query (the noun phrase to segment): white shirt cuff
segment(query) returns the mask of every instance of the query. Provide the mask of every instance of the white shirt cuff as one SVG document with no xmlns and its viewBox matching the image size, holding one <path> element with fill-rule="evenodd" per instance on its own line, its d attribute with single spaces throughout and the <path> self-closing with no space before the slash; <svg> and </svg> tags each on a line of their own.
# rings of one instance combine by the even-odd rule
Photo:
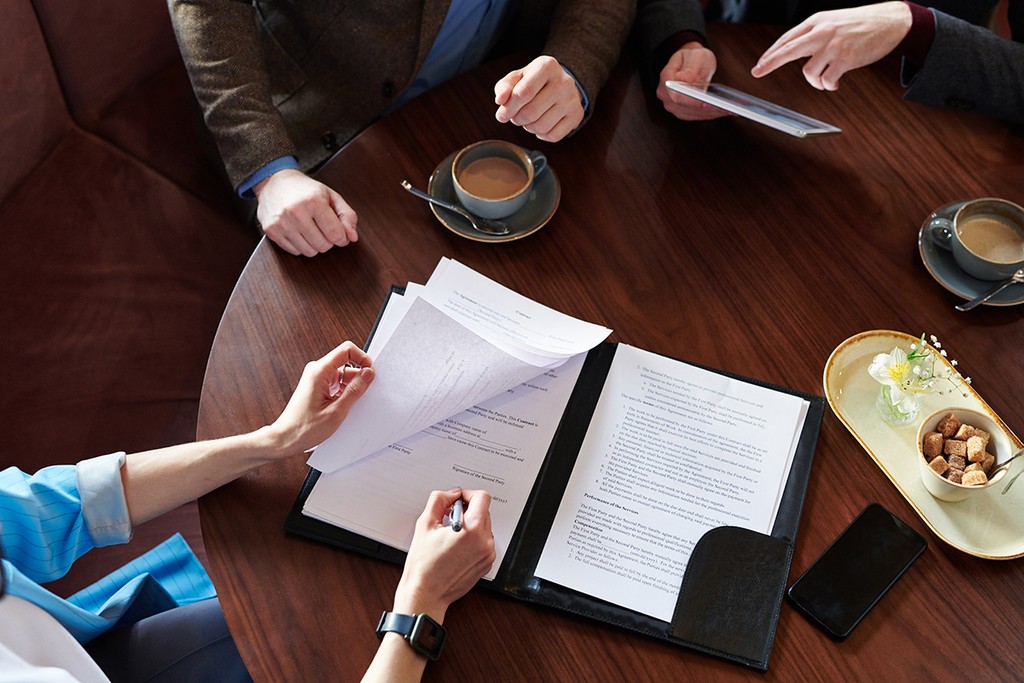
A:
<svg viewBox="0 0 1024 683">
<path fill-rule="evenodd" d="M 128 542 L 132 538 L 133 530 L 129 515 L 121 477 L 121 470 L 126 458 L 125 452 L 118 452 L 82 461 L 76 465 L 77 484 L 81 498 L 82 510 L 88 532 L 95 546 L 100 547 Z"/>
</svg>

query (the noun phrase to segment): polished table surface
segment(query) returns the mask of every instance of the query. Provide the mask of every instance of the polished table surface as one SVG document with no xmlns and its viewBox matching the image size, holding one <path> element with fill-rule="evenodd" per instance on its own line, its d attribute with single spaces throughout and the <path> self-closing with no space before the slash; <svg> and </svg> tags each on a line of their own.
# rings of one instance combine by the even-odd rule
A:
<svg viewBox="0 0 1024 683">
<path fill-rule="evenodd" d="M 824 363 L 835 346 L 856 333 L 877 328 L 938 335 L 980 393 L 1019 435 L 1024 433 L 1023 307 L 983 307 L 966 314 L 953 310 L 960 299 L 935 282 L 918 257 L 917 232 L 931 210 L 959 199 L 997 195 L 1024 204 L 1024 137 L 1021 130 L 980 117 L 903 103 L 889 62 L 845 76 L 838 93 L 819 93 L 805 84 L 795 65 L 762 82 L 749 77 L 748 68 L 779 32 L 769 27 L 711 26 L 720 61 L 719 80 L 841 126 L 842 135 L 804 141 L 740 119 L 688 124 L 669 118 L 644 92 L 627 59 L 598 98 L 592 120 L 574 137 L 551 145 L 493 120 L 492 85 L 511 63 L 488 65 L 441 87 L 368 129 L 340 152 L 319 174 L 359 212 L 360 242 L 311 259 L 289 256 L 265 240 L 256 250 L 229 303 L 211 354 L 200 410 L 199 437 L 221 436 L 269 423 L 282 408 L 304 365 L 347 338 L 363 343 L 390 285 L 425 281 L 441 257 L 452 257 L 535 300 L 614 330 L 612 340 L 820 395 Z M 833 642 L 784 603 L 767 674 L 477 588 L 448 612 L 449 641 L 442 659 L 428 666 L 426 680 L 838 680 L 1024 680 L 1024 560 L 991 561 L 964 554 L 937 538 L 831 411 L 825 413 L 789 579 L 793 580 L 868 502 L 879 501 L 927 537 L 930 548 L 847 641 Z M 212 571 L 231 629 L 257 681 L 354 680 L 362 673 L 378 645 L 373 631 L 382 609 L 389 607 L 401 568 L 288 534 L 281 527 L 308 470 L 300 454 L 285 464 L 266 467 L 201 499 L 203 533 Z M 439 161 L 462 145 L 484 138 L 504 138 L 545 152 L 562 185 L 561 204 L 548 226 L 523 240 L 501 244 L 478 243 L 450 233 L 398 183 L 405 178 L 422 187 Z"/>
</svg>

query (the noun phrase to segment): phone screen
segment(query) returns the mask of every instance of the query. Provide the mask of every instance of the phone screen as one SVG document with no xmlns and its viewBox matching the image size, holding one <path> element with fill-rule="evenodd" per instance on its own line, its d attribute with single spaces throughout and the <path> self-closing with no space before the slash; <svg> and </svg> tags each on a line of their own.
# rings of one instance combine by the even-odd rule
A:
<svg viewBox="0 0 1024 683">
<path fill-rule="evenodd" d="M 872 503 L 852 522 L 790 588 L 788 594 L 793 603 L 818 626 L 836 638 L 845 638 L 912 563 L 928 547 L 925 539 L 878 503 Z"/>
</svg>

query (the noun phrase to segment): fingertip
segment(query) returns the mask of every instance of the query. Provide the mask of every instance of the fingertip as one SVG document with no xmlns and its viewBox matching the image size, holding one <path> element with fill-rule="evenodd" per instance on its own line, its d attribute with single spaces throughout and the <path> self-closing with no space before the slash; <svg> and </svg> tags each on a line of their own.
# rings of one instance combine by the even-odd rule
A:
<svg viewBox="0 0 1024 683">
<path fill-rule="evenodd" d="M 360 368 L 348 385 L 354 387 L 354 390 L 361 395 L 372 382 L 374 378 L 374 373 L 372 368 Z"/>
<path fill-rule="evenodd" d="M 428 529 L 440 524 L 446 507 L 444 503 L 444 497 L 445 493 L 440 491 L 432 491 L 429 495 L 422 511 L 418 519 L 418 524 Z"/>
<path fill-rule="evenodd" d="M 447 491 L 438 490 L 432 491 L 424 509 L 424 514 L 427 519 L 439 522 L 445 513 L 451 508 L 455 501 L 462 497 L 463 491 L 457 488 Z"/>
<path fill-rule="evenodd" d="M 351 378 L 347 378 L 346 374 L 351 368 L 345 368 L 340 372 L 342 385 L 340 385 L 342 402 L 347 405 L 354 401 L 359 399 L 367 390 L 371 384 L 374 376 L 371 368 L 361 368 Z"/>
<path fill-rule="evenodd" d="M 486 512 L 488 510 L 492 500 L 490 493 L 484 490 L 462 490 L 462 497 L 468 502 L 472 504 L 472 508 L 479 512 L 481 509 Z"/>
</svg>

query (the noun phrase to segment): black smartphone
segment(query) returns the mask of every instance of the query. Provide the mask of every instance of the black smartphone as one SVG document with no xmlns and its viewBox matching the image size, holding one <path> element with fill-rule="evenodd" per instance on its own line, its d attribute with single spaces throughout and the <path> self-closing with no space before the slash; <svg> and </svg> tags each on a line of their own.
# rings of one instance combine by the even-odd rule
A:
<svg viewBox="0 0 1024 683">
<path fill-rule="evenodd" d="M 923 537 L 881 505 L 873 502 L 865 508 L 822 554 L 789 588 L 788 597 L 815 625 L 837 639 L 846 638 L 857 625 L 927 547 L 927 542 Z"/>
</svg>

